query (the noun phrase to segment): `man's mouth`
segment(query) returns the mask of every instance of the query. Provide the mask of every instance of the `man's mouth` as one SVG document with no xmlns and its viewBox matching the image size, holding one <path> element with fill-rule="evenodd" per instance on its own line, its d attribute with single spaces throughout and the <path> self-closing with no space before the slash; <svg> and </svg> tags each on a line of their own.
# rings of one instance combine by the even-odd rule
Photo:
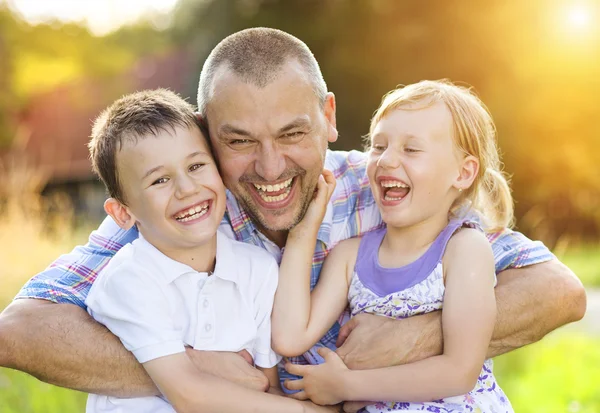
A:
<svg viewBox="0 0 600 413">
<path fill-rule="evenodd" d="M 294 178 L 289 179 L 275 184 L 260 184 L 252 183 L 257 193 L 260 197 L 265 203 L 273 203 L 282 201 L 286 199 L 289 195 L 291 191 Z"/>
<path fill-rule="evenodd" d="M 403 199 L 409 193 L 411 189 L 409 185 L 401 181 L 397 180 L 381 179 L 380 184 L 382 189 L 383 199 L 386 201 L 398 201 Z"/>
<path fill-rule="evenodd" d="M 202 202 L 191 207 L 185 209 L 177 213 L 173 217 L 179 222 L 186 222 L 194 220 L 200 218 L 208 212 L 210 205 L 210 199 Z"/>
</svg>

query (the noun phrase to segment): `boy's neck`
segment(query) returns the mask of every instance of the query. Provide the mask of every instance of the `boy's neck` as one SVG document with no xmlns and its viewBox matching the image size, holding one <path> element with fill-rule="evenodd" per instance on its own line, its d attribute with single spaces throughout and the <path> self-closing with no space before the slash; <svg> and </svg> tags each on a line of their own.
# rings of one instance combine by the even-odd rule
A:
<svg viewBox="0 0 600 413">
<path fill-rule="evenodd" d="M 189 266 L 195 270 L 195 271 L 212 273 L 214 271 L 216 262 L 217 234 L 215 234 L 211 239 L 202 244 L 188 248 L 171 248 L 164 246 L 153 245 L 162 253 L 168 257 L 176 261 Z"/>
</svg>

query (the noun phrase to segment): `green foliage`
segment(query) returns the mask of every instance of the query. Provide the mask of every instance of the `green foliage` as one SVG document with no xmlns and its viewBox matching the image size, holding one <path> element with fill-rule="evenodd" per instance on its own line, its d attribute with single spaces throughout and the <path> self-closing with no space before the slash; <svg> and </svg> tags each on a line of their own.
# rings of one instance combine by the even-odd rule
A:
<svg viewBox="0 0 600 413">
<path fill-rule="evenodd" d="M 555 333 L 540 342 L 499 357 L 495 361 L 495 373 L 501 386 L 510 400 L 515 411 L 521 413 L 562 413 L 566 412 L 581 413 L 595 413 L 600 411 L 600 389 L 598 385 L 600 378 L 600 338 L 562 333 Z"/>
<path fill-rule="evenodd" d="M 570 248 L 562 255 L 559 257 L 563 263 L 569 267 L 580 279 L 585 287 L 591 287 L 600 288 L 600 245 L 596 244 L 590 244 Z"/>
<path fill-rule="evenodd" d="M 86 394 L 65 389 L 43 383 L 30 376 L 20 372 L 0 368 L 0 413 L 80 413 L 85 411 Z"/>
</svg>

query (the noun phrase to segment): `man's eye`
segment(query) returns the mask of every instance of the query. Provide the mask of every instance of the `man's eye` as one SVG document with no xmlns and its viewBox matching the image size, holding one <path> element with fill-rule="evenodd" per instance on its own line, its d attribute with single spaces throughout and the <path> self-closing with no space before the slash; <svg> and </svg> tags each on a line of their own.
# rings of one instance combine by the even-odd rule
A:
<svg viewBox="0 0 600 413">
<path fill-rule="evenodd" d="M 197 164 L 194 164 L 189 167 L 189 171 L 192 172 L 197 170 L 201 168 L 206 164 L 199 163 L 195 163 Z"/>
<path fill-rule="evenodd" d="M 304 132 L 300 131 L 297 131 L 293 132 L 289 132 L 282 135 L 283 138 L 289 139 L 300 138 L 304 136 L 305 134 Z"/>
<path fill-rule="evenodd" d="M 152 185 L 156 185 L 161 184 L 168 182 L 169 179 L 165 177 L 161 177 L 153 182 Z"/>
<path fill-rule="evenodd" d="M 229 144 L 232 145 L 236 146 L 237 145 L 246 145 L 250 143 L 250 140 L 248 139 L 232 139 L 234 140 L 230 140 Z"/>
</svg>

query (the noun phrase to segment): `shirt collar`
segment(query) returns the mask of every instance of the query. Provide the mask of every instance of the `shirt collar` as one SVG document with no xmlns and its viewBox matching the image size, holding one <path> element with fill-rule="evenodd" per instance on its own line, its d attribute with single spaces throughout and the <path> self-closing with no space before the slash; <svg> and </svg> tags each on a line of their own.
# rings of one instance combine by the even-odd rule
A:
<svg viewBox="0 0 600 413">
<path fill-rule="evenodd" d="M 139 235 L 138 246 L 150 254 L 159 270 L 162 278 L 165 284 L 171 283 L 181 276 L 188 273 L 207 274 L 206 272 L 199 272 L 187 265 L 172 259 L 161 252 L 144 238 L 141 233 Z M 212 276 L 233 282 L 237 284 L 239 276 L 234 264 L 235 260 L 232 242 L 228 237 L 219 231 L 217 231 L 217 241 L 215 270 L 213 271 Z"/>
</svg>

